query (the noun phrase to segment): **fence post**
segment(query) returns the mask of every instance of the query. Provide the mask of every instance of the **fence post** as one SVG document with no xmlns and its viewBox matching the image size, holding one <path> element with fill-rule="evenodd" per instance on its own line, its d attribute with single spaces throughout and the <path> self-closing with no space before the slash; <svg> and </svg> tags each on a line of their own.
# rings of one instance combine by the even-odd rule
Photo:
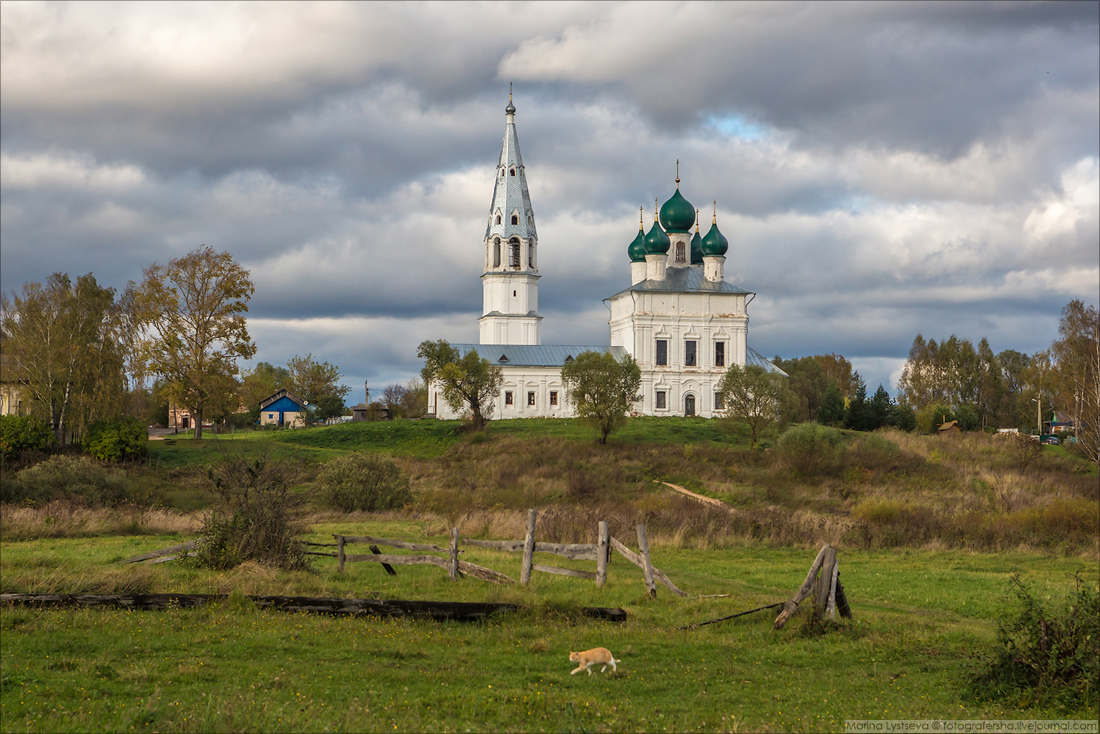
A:
<svg viewBox="0 0 1100 734">
<path fill-rule="evenodd" d="M 345 557 L 345 539 L 343 535 L 336 536 L 338 548 L 338 573 L 342 574 L 344 573 Z"/>
<path fill-rule="evenodd" d="M 449 575 L 452 580 L 457 580 L 458 574 L 458 529 L 456 526 L 452 531 L 450 547 L 450 564 Z"/>
<path fill-rule="evenodd" d="M 607 575 L 607 563 L 610 550 L 609 541 L 609 526 L 607 521 L 600 521 L 598 527 L 597 566 L 596 584 L 598 588 L 605 586 Z"/>
<path fill-rule="evenodd" d="M 653 569 L 649 554 L 645 528 L 645 523 L 640 523 L 636 526 L 637 536 L 642 558 L 644 563 L 643 568 L 645 581 L 649 595 L 652 597 L 656 597 L 656 587 L 654 579 Z"/>
<path fill-rule="evenodd" d="M 826 551 L 820 571 L 820 575 L 817 580 L 817 586 L 815 596 L 815 605 L 818 610 L 825 611 L 827 607 L 833 582 L 833 571 L 837 561 L 837 553 L 836 549 L 830 546 Z"/>
<path fill-rule="evenodd" d="M 521 584 L 525 586 L 529 583 L 531 576 L 533 561 L 533 555 L 535 543 L 535 529 L 537 514 L 537 510 L 529 510 L 527 531 L 524 546 L 523 564 L 521 574 Z"/>
</svg>

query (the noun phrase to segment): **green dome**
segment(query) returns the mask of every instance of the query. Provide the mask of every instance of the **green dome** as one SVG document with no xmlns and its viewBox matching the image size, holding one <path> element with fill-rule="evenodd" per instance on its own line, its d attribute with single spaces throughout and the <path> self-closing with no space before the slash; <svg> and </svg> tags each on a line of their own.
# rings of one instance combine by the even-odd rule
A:
<svg viewBox="0 0 1100 734">
<path fill-rule="evenodd" d="M 640 225 L 639 231 L 634 239 L 628 247 L 628 254 L 632 262 L 645 262 L 646 249 L 645 248 L 645 234 L 643 229 Z"/>
<path fill-rule="evenodd" d="M 645 235 L 644 242 L 645 254 L 667 254 L 670 248 L 670 240 L 668 236 L 661 228 L 659 223 L 656 220 L 649 233 Z"/>
<path fill-rule="evenodd" d="M 660 220 L 666 231 L 672 233 L 690 233 L 691 227 L 696 221 L 696 209 L 685 199 L 677 188 L 672 197 L 661 206 L 660 213 Z"/>
<path fill-rule="evenodd" d="M 691 257 L 691 265 L 699 265 L 703 264 L 703 257 L 701 247 L 701 238 L 697 229 L 690 243 Z"/>
<path fill-rule="evenodd" d="M 715 220 L 707 235 L 702 238 L 701 245 L 702 256 L 724 256 L 728 249 L 728 240 L 719 230 Z"/>
</svg>

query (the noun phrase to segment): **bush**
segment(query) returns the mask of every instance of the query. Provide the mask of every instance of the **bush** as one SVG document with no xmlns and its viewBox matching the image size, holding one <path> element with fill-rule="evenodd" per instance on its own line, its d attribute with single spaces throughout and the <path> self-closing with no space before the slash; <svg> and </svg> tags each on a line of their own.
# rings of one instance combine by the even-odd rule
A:
<svg viewBox="0 0 1100 734">
<path fill-rule="evenodd" d="M 132 500 L 132 495 L 130 483 L 125 473 L 120 471 L 109 471 L 94 460 L 83 456 L 56 455 L 19 472 L 14 482 L 8 481 L 3 482 L 3 502 L 21 502 L 44 503 L 57 499 L 70 499 L 92 506 L 114 507 Z"/>
<path fill-rule="evenodd" d="M 847 453 L 848 462 L 872 470 L 887 470 L 894 465 L 900 453 L 898 445 L 892 441 L 878 434 L 866 434 L 861 436 L 849 449 Z"/>
<path fill-rule="evenodd" d="M 207 475 L 218 505 L 204 520 L 201 539 L 190 561 L 199 567 L 220 570 L 233 568 L 248 560 L 284 569 L 298 569 L 306 567 L 306 558 L 296 538 L 305 529 L 293 513 L 301 502 L 291 489 L 300 476 L 299 462 L 291 459 L 270 460 L 266 455 L 254 460 L 237 453 L 226 453 L 215 460 Z"/>
<path fill-rule="evenodd" d="M 1096 590 L 1077 576 L 1076 592 L 1067 603 L 1054 611 L 1047 608 L 1013 575 L 1014 592 L 1022 605 L 1018 617 L 999 625 L 999 648 L 988 669 L 971 680 L 971 692 L 979 699 L 1008 699 L 1016 707 L 1035 705 L 1059 707 L 1067 711 L 1088 707 L 1095 711 L 1100 701 L 1097 683 L 1100 679 L 1100 599 Z"/>
<path fill-rule="evenodd" d="M 54 443 L 54 436 L 48 424 L 37 418 L 29 416 L 3 415 L 0 418 L 0 454 L 5 461 L 12 459 L 24 451 L 36 451 L 41 452 L 46 450 Z"/>
<path fill-rule="evenodd" d="M 319 473 L 317 483 L 327 504 L 335 509 L 346 512 L 357 511 L 377 511 L 399 508 L 411 502 L 412 496 L 407 478 L 402 475 L 399 468 L 391 459 L 366 453 L 354 453 L 339 457 L 325 464 Z"/>
<path fill-rule="evenodd" d="M 840 430 L 815 423 L 801 423 L 788 429 L 778 438 L 776 451 L 781 460 L 789 467 L 800 474 L 806 476 L 828 472 L 838 468 L 843 449 L 843 435 Z"/>
<path fill-rule="evenodd" d="M 144 425 L 135 418 L 130 417 L 109 421 L 99 421 L 89 425 L 82 440 L 82 448 L 84 452 L 102 461 L 114 462 L 142 458 L 147 454 L 148 440 L 148 432 Z"/>
<path fill-rule="evenodd" d="M 900 430 L 907 432 L 913 432 L 917 427 L 917 420 L 916 413 L 909 404 L 903 403 L 895 406 L 893 424 Z"/>
</svg>

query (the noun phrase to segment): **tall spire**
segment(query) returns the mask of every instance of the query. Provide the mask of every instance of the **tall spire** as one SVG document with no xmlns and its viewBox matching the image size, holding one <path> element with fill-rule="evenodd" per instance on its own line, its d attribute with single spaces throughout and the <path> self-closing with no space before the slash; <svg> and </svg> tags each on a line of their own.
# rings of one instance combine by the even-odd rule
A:
<svg viewBox="0 0 1100 734">
<path fill-rule="evenodd" d="M 506 109 L 506 126 L 496 173 L 494 190 L 489 212 L 486 238 L 499 236 L 503 240 L 518 236 L 524 244 L 537 238 L 532 206 L 514 120 L 516 109 L 512 101 L 512 93 L 510 89 L 509 103 Z"/>
</svg>

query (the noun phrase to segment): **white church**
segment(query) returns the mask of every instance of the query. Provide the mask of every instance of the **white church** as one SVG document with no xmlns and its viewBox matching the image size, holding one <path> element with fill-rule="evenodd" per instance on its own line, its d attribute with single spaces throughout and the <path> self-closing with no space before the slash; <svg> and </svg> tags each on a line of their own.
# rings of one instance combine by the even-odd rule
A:
<svg viewBox="0 0 1100 734">
<path fill-rule="evenodd" d="M 675 193 L 655 212 L 654 223 L 647 234 L 643 225 L 627 248 L 632 285 L 604 300 L 610 311 L 610 345 L 542 345 L 538 297 L 538 237 L 515 125 L 515 108 L 510 98 L 506 111 L 506 124 L 484 242 L 483 313 L 479 320 L 480 344 L 451 344 L 462 356 L 472 350 L 503 369 L 502 389 L 488 418 L 567 417 L 573 414 L 562 387 L 561 367 L 584 351 L 610 352 L 619 359 L 631 354 L 641 368 L 641 400 L 635 404 L 635 414 L 713 417 L 723 411 L 717 387 L 730 365 L 756 364 L 774 372 L 780 370 L 747 346 L 748 303 L 755 294 L 724 280 L 724 266 L 729 243 L 717 226 L 715 213 L 709 232 L 700 237 L 697 210 L 680 194 L 678 175 Z M 429 414 L 446 419 L 462 417 L 445 403 L 436 384 L 429 388 Z"/>
</svg>

